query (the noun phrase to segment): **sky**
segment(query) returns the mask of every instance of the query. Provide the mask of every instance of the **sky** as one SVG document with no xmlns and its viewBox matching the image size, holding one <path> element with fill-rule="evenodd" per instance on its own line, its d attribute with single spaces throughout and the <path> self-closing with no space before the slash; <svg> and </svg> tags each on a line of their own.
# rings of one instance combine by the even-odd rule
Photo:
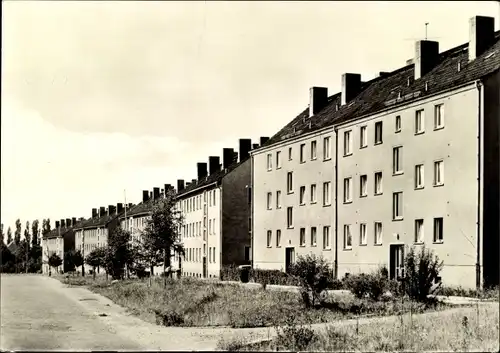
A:
<svg viewBox="0 0 500 353">
<path fill-rule="evenodd" d="M 210 155 L 221 155 L 223 146 L 238 148 L 238 138 L 252 138 L 255 144 L 260 136 L 271 136 L 308 106 L 310 86 L 328 87 L 330 95 L 340 91 L 341 75 L 346 72 L 360 73 L 365 81 L 376 77 L 380 71 L 393 71 L 403 66 L 414 54 L 414 41 L 425 38 L 425 23 L 428 22 L 428 39 L 439 41 L 441 52 L 469 41 L 468 19 L 476 15 L 495 16 L 495 28 L 499 29 L 500 3 L 492 1 L 448 2 L 209 2 L 130 2 L 10 1 L 2 1 L 1 184 L 1 222 L 14 230 L 17 217 L 23 222 L 46 218 L 53 220 L 75 217 L 90 217 L 92 208 L 123 202 L 141 202 L 142 190 L 196 178 L 196 162 L 207 162 Z"/>
</svg>

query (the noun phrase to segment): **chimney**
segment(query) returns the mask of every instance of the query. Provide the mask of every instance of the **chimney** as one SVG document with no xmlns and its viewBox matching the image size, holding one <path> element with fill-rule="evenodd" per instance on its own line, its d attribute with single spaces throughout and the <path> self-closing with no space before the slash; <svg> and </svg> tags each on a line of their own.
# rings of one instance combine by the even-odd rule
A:
<svg viewBox="0 0 500 353">
<path fill-rule="evenodd" d="M 210 175 L 211 175 L 219 171 L 220 171 L 220 158 L 217 156 L 210 156 L 209 159 L 209 171 Z"/>
<path fill-rule="evenodd" d="M 238 161 L 238 152 L 234 152 L 233 157 L 233 163 L 237 163 Z"/>
<path fill-rule="evenodd" d="M 128 203 L 128 209 L 132 208 L 133 207 L 133 203 Z"/>
<path fill-rule="evenodd" d="M 429 72 L 437 65 L 439 58 L 439 43 L 435 41 L 422 40 L 416 42 L 415 47 L 414 69 L 415 79 L 416 80 L 427 74 Z"/>
<path fill-rule="evenodd" d="M 180 179 L 178 179 L 177 182 L 177 191 L 180 192 L 184 189 L 184 180 Z"/>
<path fill-rule="evenodd" d="M 66 220 L 66 227 L 71 227 L 72 225 L 71 219 L 69 218 L 67 219 Z"/>
<path fill-rule="evenodd" d="M 345 105 L 354 99 L 361 91 L 361 75 L 353 73 L 344 73 L 341 78 L 341 105 Z"/>
<path fill-rule="evenodd" d="M 151 190 L 149 193 L 149 199 L 152 199 L 153 197 L 153 193 Z"/>
<path fill-rule="evenodd" d="M 192 179 L 191 184 L 196 184 L 197 179 L 196 181 L 196 179 Z"/>
<path fill-rule="evenodd" d="M 223 168 L 225 169 L 229 167 L 233 162 L 234 149 L 232 148 L 223 148 Z"/>
<path fill-rule="evenodd" d="M 65 219 L 61 219 L 60 222 L 60 224 L 61 228 L 65 228 Z"/>
<path fill-rule="evenodd" d="M 55 225 L 56 229 L 60 227 L 60 222 L 59 221 L 55 221 Z"/>
<path fill-rule="evenodd" d="M 260 137 L 260 146 L 264 145 L 269 139 L 269 137 Z"/>
<path fill-rule="evenodd" d="M 153 190 L 153 199 L 156 200 L 160 198 L 160 188 L 158 187 L 154 187 Z"/>
<path fill-rule="evenodd" d="M 75 226 L 77 222 L 77 218 L 75 217 L 72 218 L 72 223 L 71 221 L 73 228 Z"/>
<path fill-rule="evenodd" d="M 110 215 L 110 216 L 115 214 L 116 212 L 116 206 L 112 205 L 108 205 L 108 215 Z"/>
<path fill-rule="evenodd" d="M 99 210 L 99 217 L 103 217 L 106 213 L 106 208 L 102 206 L 101 206 Z"/>
<path fill-rule="evenodd" d="M 494 30 L 494 17 L 476 16 L 469 19 L 469 44 L 468 49 L 469 57 L 469 61 L 473 60 L 484 53 L 494 42 L 495 31 Z"/>
<path fill-rule="evenodd" d="M 165 184 L 164 187 L 164 194 L 166 197 L 169 193 L 170 191 L 171 193 L 172 188 L 171 184 Z"/>
<path fill-rule="evenodd" d="M 123 204 L 121 203 L 117 203 L 116 209 L 117 207 L 117 213 L 119 214 L 123 212 Z"/>
<path fill-rule="evenodd" d="M 249 153 L 251 149 L 251 139 L 239 139 L 239 161 L 241 162 L 245 160 L 249 157 Z"/>
<path fill-rule="evenodd" d="M 252 150 L 257 149 L 259 146 L 259 144 L 255 143 L 253 144 L 252 145 Z"/>
<path fill-rule="evenodd" d="M 187 188 L 191 183 L 190 182 L 186 182 L 185 187 Z"/>
<path fill-rule="evenodd" d="M 206 177 L 208 173 L 207 168 L 207 163 L 197 163 L 197 177 L 199 181 L 200 181 Z"/>
<path fill-rule="evenodd" d="M 147 202 L 149 198 L 149 191 L 147 190 L 143 190 L 142 201 L 143 202 Z"/>
<path fill-rule="evenodd" d="M 309 116 L 310 117 L 318 113 L 327 105 L 328 101 L 328 89 L 325 87 L 311 87 L 310 90 Z M 261 144 L 262 146 L 262 141 Z"/>
<path fill-rule="evenodd" d="M 96 208 L 92 208 L 92 218 L 93 218 L 97 217 L 98 213 L 97 209 Z"/>
</svg>

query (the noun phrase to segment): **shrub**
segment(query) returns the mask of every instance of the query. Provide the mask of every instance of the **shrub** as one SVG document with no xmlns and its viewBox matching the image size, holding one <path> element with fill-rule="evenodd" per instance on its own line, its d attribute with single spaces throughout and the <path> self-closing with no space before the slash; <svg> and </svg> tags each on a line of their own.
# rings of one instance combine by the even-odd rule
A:
<svg viewBox="0 0 500 353">
<path fill-rule="evenodd" d="M 307 349 L 317 338 L 316 334 L 310 327 L 306 327 L 302 325 L 298 325 L 296 321 L 295 316 L 291 315 L 286 318 L 286 323 L 284 326 L 275 328 L 277 333 L 276 342 L 277 346 L 293 351 L 303 351 Z"/>
<path fill-rule="evenodd" d="M 240 279 L 240 274 L 237 266 L 233 265 L 225 265 L 227 266 L 223 266 L 221 270 L 220 279 L 224 281 L 239 281 Z"/>
<path fill-rule="evenodd" d="M 396 288 L 396 286 L 387 279 L 387 269 L 383 267 L 372 273 L 368 274 L 363 273 L 349 276 L 344 278 L 343 283 L 345 288 L 350 290 L 357 298 L 363 298 L 367 296 L 374 300 L 379 300 L 384 293 L 388 290 Z"/>
<path fill-rule="evenodd" d="M 411 247 L 405 258 L 405 268 L 406 274 L 404 280 L 404 291 L 412 299 L 423 302 L 426 301 L 429 294 L 433 294 L 432 288 L 439 282 L 439 274 L 443 266 L 443 261 L 439 260 L 438 256 L 434 255 L 432 251 L 425 248 L 425 245 L 418 254 L 415 250 L 415 247 Z"/>
<path fill-rule="evenodd" d="M 278 270 L 251 269 L 250 276 L 256 283 L 260 283 L 264 285 L 270 284 L 277 285 L 285 285 L 296 286 L 300 285 L 299 280 L 282 271 Z"/>
</svg>

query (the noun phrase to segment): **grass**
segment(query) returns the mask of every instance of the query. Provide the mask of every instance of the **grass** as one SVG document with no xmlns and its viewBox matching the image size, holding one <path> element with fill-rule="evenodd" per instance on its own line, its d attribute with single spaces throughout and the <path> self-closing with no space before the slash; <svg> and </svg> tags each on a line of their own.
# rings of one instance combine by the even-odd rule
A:
<svg viewBox="0 0 500 353">
<path fill-rule="evenodd" d="M 447 286 L 439 289 L 438 295 L 449 296 L 454 296 L 467 297 L 478 298 L 484 300 L 494 300 L 499 301 L 500 297 L 500 287 L 489 288 L 484 290 L 468 289 L 460 287 L 453 287 Z"/>
<path fill-rule="evenodd" d="M 163 288 L 163 279 L 155 278 L 151 287 L 148 286 L 148 280 L 125 280 L 114 283 L 108 282 L 100 275 L 95 281 L 90 277 L 61 277 L 62 283 L 87 286 L 91 290 L 107 297 L 116 303 L 128 309 L 132 313 L 147 321 L 167 326 L 223 326 L 236 328 L 278 326 L 283 324 L 283 319 L 293 314 L 298 324 L 329 322 L 336 320 L 371 315 L 380 316 L 393 315 L 410 311 L 414 313 L 444 309 L 449 306 L 439 303 L 425 305 L 412 302 L 401 302 L 401 300 L 373 301 L 369 299 L 359 299 L 347 294 L 337 294 L 329 297 L 324 308 L 304 308 L 300 295 L 296 292 L 274 291 L 241 287 L 241 285 L 217 282 L 210 282 L 189 278 L 178 280 L 167 279 L 167 288 Z"/>
<path fill-rule="evenodd" d="M 232 341 L 220 341 L 218 346 L 220 350 L 259 351 L 296 350 L 305 351 L 457 351 L 499 351 L 499 309 L 497 304 L 488 304 L 477 306 L 445 311 L 439 314 L 438 318 L 430 318 L 423 315 L 402 315 L 396 320 L 381 320 L 356 326 L 351 325 L 337 326 L 330 325 L 323 329 L 313 330 L 309 327 L 292 326 L 287 329 L 278 330 L 278 336 L 272 340 L 250 345 L 240 337 Z"/>
</svg>

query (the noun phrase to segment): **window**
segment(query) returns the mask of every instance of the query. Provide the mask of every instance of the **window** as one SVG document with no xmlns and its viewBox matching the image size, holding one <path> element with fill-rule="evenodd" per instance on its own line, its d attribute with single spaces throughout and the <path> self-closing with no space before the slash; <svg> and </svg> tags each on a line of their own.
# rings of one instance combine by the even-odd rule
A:
<svg viewBox="0 0 500 353">
<path fill-rule="evenodd" d="M 213 220 L 209 219 L 209 234 L 212 234 L 212 221 Z"/>
<path fill-rule="evenodd" d="M 291 160 L 292 160 L 292 147 L 289 147 L 288 150 L 288 159 Z"/>
<path fill-rule="evenodd" d="M 216 231 L 216 219 L 214 218 L 212 223 L 213 227 L 213 234 L 217 234 Z"/>
<path fill-rule="evenodd" d="M 350 225 L 344 225 L 344 249 L 351 249 L 352 247 L 352 237 L 350 227 Z"/>
<path fill-rule="evenodd" d="M 360 178 L 360 197 L 366 197 L 368 193 L 367 192 L 367 175 L 361 175 Z"/>
<path fill-rule="evenodd" d="M 380 222 L 375 222 L 374 231 L 375 229 L 375 237 L 374 242 L 375 240 L 375 245 L 379 245 L 382 244 L 382 223 Z"/>
<path fill-rule="evenodd" d="M 271 247 L 272 241 L 272 232 L 273 231 L 269 230 L 267 232 L 267 247 Z"/>
<path fill-rule="evenodd" d="M 367 134 L 367 126 L 361 126 L 360 129 L 360 148 L 362 148 L 367 147 L 368 143 Z"/>
<path fill-rule="evenodd" d="M 269 192 L 267 194 L 267 208 L 268 210 L 272 209 L 272 194 L 273 193 Z"/>
<path fill-rule="evenodd" d="M 310 193 L 310 201 L 311 203 L 315 203 L 317 202 L 316 195 L 316 184 L 311 184 Z"/>
<path fill-rule="evenodd" d="M 300 246 L 305 246 L 306 244 L 306 232 L 305 228 L 300 228 L 300 237 L 299 242 L 300 240 Z"/>
<path fill-rule="evenodd" d="M 393 174 L 400 174 L 403 172 L 402 153 L 402 146 L 398 146 L 400 147 L 394 147 L 393 150 Z"/>
<path fill-rule="evenodd" d="M 213 204 L 215 207 L 216 203 L 216 190 L 213 190 Z"/>
<path fill-rule="evenodd" d="M 247 192 L 248 204 L 251 204 L 252 198 L 252 188 L 250 185 L 247 189 Z"/>
<path fill-rule="evenodd" d="M 344 203 L 347 203 L 352 201 L 351 194 L 351 178 L 345 178 L 344 181 Z"/>
<path fill-rule="evenodd" d="M 434 186 L 439 186 L 444 184 L 444 163 L 441 159 L 441 161 L 435 161 L 434 164 Z"/>
<path fill-rule="evenodd" d="M 434 239 L 433 237 L 434 242 L 438 243 L 443 242 L 443 218 L 434 218 Z"/>
<path fill-rule="evenodd" d="M 374 192 L 375 195 L 379 195 L 382 194 L 383 190 L 382 185 L 382 172 L 376 172 L 374 177 L 375 181 L 375 185 Z"/>
<path fill-rule="evenodd" d="M 279 191 L 276 191 L 276 207 L 277 209 L 281 208 L 281 191 L 277 190 Z"/>
<path fill-rule="evenodd" d="M 414 242 L 417 243 L 423 243 L 424 241 L 424 220 L 422 219 L 418 219 L 416 220 L 415 221 L 415 235 Z"/>
<path fill-rule="evenodd" d="M 277 151 L 276 154 L 276 169 L 282 168 L 281 167 L 281 151 Z"/>
<path fill-rule="evenodd" d="M 287 227 L 289 228 L 293 228 L 293 207 L 287 207 Z"/>
<path fill-rule="evenodd" d="M 287 175 L 287 193 L 289 194 L 293 192 L 293 172 L 288 172 Z"/>
<path fill-rule="evenodd" d="M 244 255 L 245 261 L 250 261 L 251 259 L 251 248 L 250 246 L 246 246 L 244 247 L 245 257 Z"/>
<path fill-rule="evenodd" d="M 300 147 L 300 163 L 305 163 L 305 144 L 301 144 Z"/>
<path fill-rule="evenodd" d="M 382 121 L 379 121 L 375 123 L 375 144 L 381 144 L 383 141 L 382 136 L 383 132 L 383 128 Z"/>
<path fill-rule="evenodd" d="M 281 245 L 281 230 L 277 230 L 276 233 L 276 247 L 280 247 Z"/>
<path fill-rule="evenodd" d="M 331 150 L 330 143 L 330 137 L 325 137 L 323 141 L 323 159 L 326 160 L 330 159 L 331 158 L 330 155 Z"/>
<path fill-rule="evenodd" d="M 422 108 L 421 110 L 417 110 L 415 114 L 415 134 L 420 134 L 424 132 L 425 130 L 424 122 L 425 122 L 424 110 Z"/>
<path fill-rule="evenodd" d="M 366 245 L 367 243 L 367 228 L 365 223 L 361 223 L 360 226 L 360 245 Z"/>
<path fill-rule="evenodd" d="M 444 105 L 442 104 L 438 104 L 440 105 L 435 105 L 434 110 L 434 130 L 439 129 L 444 127 Z"/>
<path fill-rule="evenodd" d="M 401 116 L 397 115 L 395 118 L 395 133 L 397 133 L 401 132 Z"/>
<path fill-rule="evenodd" d="M 267 154 L 267 169 L 268 171 L 272 170 L 272 154 Z"/>
<path fill-rule="evenodd" d="M 305 203 L 305 192 L 306 190 L 305 186 L 301 186 L 300 188 L 299 195 L 299 201 L 300 205 L 304 205 Z"/>
<path fill-rule="evenodd" d="M 250 233 L 252 230 L 252 217 L 249 217 L 248 220 L 248 227 Z"/>
<path fill-rule="evenodd" d="M 420 189 L 424 188 L 424 165 L 422 164 L 415 166 L 415 189 Z"/>
<path fill-rule="evenodd" d="M 313 247 L 317 245 L 317 231 L 316 227 L 311 227 L 311 236 L 310 243 Z"/>
<path fill-rule="evenodd" d="M 323 229 L 323 249 L 330 249 L 330 226 L 324 226 Z"/>
<path fill-rule="evenodd" d="M 350 130 L 344 132 L 344 156 L 347 156 L 352 154 L 352 145 L 351 132 Z"/>
<path fill-rule="evenodd" d="M 214 247 L 212 248 L 213 252 L 213 256 L 212 259 L 213 257 L 213 262 L 216 262 L 216 248 Z"/>
<path fill-rule="evenodd" d="M 393 194 L 393 220 L 398 220 L 403 218 L 403 193 L 401 192 L 396 192 L 394 193 Z"/>
<path fill-rule="evenodd" d="M 323 206 L 326 206 L 331 205 L 331 195 L 330 186 L 330 182 L 324 182 L 323 185 Z"/>
<path fill-rule="evenodd" d="M 311 160 L 316 160 L 317 158 L 317 141 L 315 140 L 313 141 L 311 141 Z"/>
</svg>

